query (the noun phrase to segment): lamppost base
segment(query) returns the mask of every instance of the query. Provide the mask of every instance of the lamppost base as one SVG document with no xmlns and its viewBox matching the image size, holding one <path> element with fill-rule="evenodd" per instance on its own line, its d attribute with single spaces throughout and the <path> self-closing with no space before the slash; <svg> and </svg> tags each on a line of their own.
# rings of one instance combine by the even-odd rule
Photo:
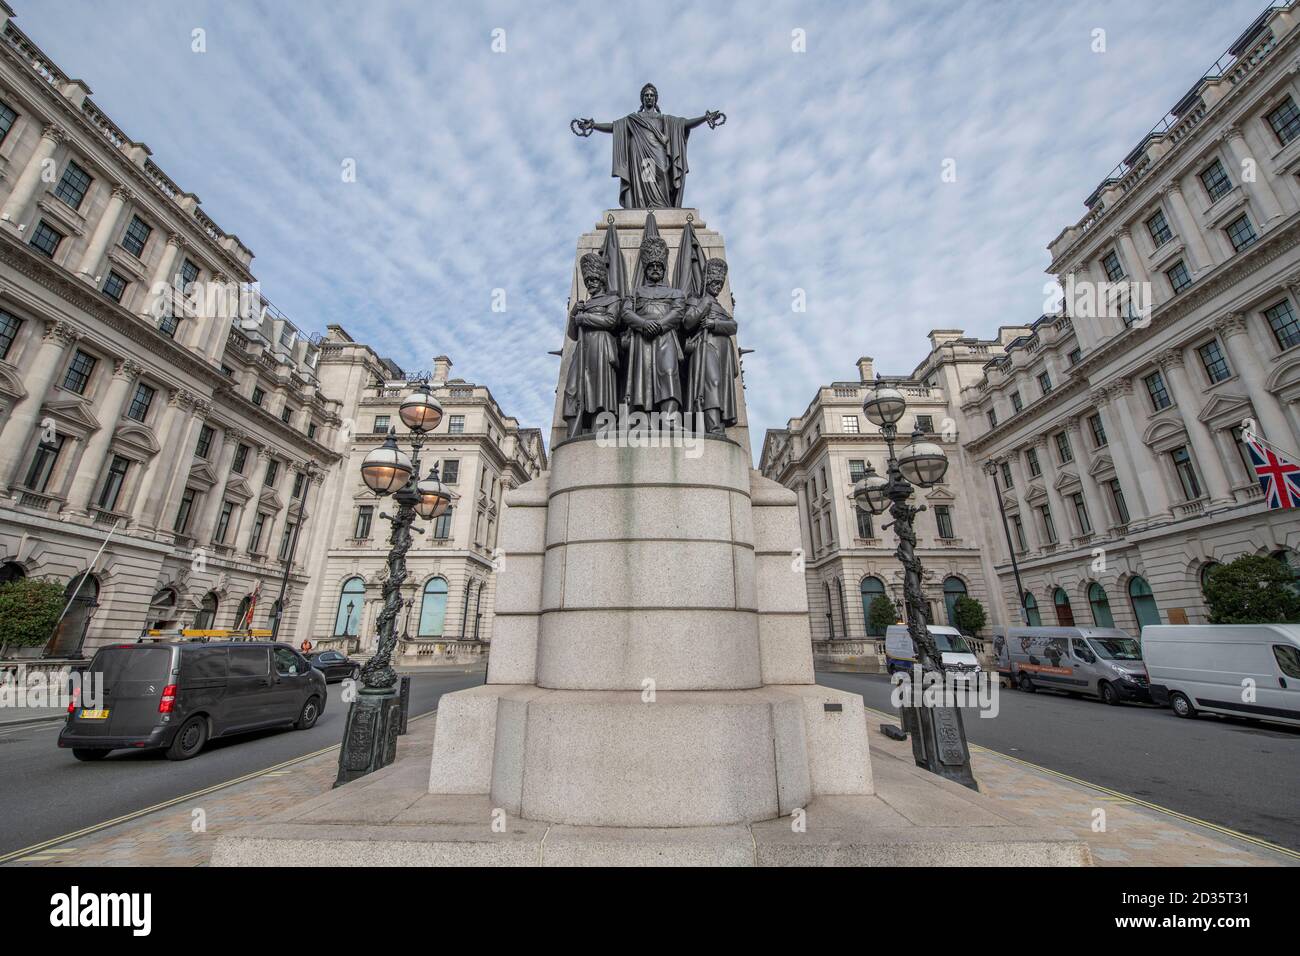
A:
<svg viewBox="0 0 1300 956">
<path fill-rule="evenodd" d="M 376 691 L 362 690 L 350 705 L 346 720 L 335 788 L 391 764 L 396 758 L 397 742 L 402 722 L 402 701 L 397 687 Z"/>
<path fill-rule="evenodd" d="M 955 707 L 911 706 L 902 708 L 903 727 L 911 735 L 914 758 L 916 765 L 935 774 L 958 783 L 978 792 L 979 788 L 971 769 L 970 758 L 961 711 Z"/>
</svg>

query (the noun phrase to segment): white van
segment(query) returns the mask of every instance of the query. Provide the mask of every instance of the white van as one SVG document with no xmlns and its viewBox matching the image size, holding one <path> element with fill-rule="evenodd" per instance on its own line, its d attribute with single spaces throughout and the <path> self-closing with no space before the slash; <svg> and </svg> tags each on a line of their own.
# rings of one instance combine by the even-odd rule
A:
<svg viewBox="0 0 1300 956">
<path fill-rule="evenodd" d="M 927 625 L 928 632 L 940 652 L 944 670 L 952 673 L 957 680 L 965 681 L 971 679 L 982 670 L 973 651 L 959 630 L 951 626 Z M 918 660 L 914 643 L 906 625 L 889 625 L 886 631 L 885 642 L 887 672 L 891 674 L 901 671 L 910 673 L 913 665 Z"/>
<path fill-rule="evenodd" d="M 1157 703 L 1167 702 L 1177 716 L 1191 718 L 1202 712 L 1300 725 L 1300 624 L 1262 624 L 1258 625 L 1153 625 L 1143 628 L 1142 643 L 1152 683 L 1152 698 Z"/>
<path fill-rule="evenodd" d="M 1027 692 L 1048 689 L 1097 697 L 1107 704 L 1116 705 L 1123 701 L 1149 701 L 1148 676 L 1143 664 L 1143 652 L 1138 642 L 1122 630 L 1111 628 L 1044 626 L 1007 627 L 1005 634 L 994 636 L 994 652 L 999 672 L 1008 676 L 1017 687 Z"/>
</svg>

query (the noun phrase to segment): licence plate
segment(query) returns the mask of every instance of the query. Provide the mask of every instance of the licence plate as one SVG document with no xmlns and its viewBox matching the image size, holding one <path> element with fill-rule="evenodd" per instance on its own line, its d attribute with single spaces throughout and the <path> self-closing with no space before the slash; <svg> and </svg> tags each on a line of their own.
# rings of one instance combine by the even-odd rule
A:
<svg viewBox="0 0 1300 956">
<path fill-rule="evenodd" d="M 95 720 L 108 719 L 110 711 L 106 709 L 102 710 L 87 710 L 83 709 L 79 714 L 80 719 Z"/>
</svg>

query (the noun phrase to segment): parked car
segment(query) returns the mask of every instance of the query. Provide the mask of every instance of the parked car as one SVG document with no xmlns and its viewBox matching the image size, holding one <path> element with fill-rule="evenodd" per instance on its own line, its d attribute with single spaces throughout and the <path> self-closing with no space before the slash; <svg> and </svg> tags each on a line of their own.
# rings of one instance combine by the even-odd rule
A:
<svg viewBox="0 0 1300 956">
<path fill-rule="evenodd" d="M 940 653 L 944 670 L 953 673 L 956 679 L 963 681 L 970 680 L 982 670 L 972 649 L 960 631 L 953 627 L 940 625 L 927 625 L 928 632 Z M 885 632 L 886 669 L 888 673 L 909 672 L 917 659 L 915 645 L 906 625 L 889 625 Z"/>
<path fill-rule="evenodd" d="M 328 684 L 350 678 L 355 679 L 360 675 L 361 665 L 337 650 L 326 650 L 308 654 L 307 659 L 312 666 L 323 673 Z"/>
<path fill-rule="evenodd" d="M 1097 697 L 1107 704 L 1116 705 L 1123 701 L 1150 701 L 1149 680 L 1140 643 L 1122 630 L 1110 628 L 1028 626 L 1007 628 L 1006 633 L 995 638 L 994 651 L 999 672 L 1008 675 L 1019 688 L 1027 692 L 1048 689 Z"/>
<path fill-rule="evenodd" d="M 87 670 L 87 675 L 102 675 L 102 700 L 82 701 L 77 693 L 72 701 L 57 746 L 71 749 L 78 760 L 100 760 L 114 749 L 164 749 L 168 759 L 181 760 L 196 756 L 211 738 L 280 726 L 308 729 L 316 723 L 327 704 L 326 677 L 289 645 L 260 642 L 144 642 L 110 645 L 99 649 Z"/>
<path fill-rule="evenodd" d="M 1143 628 L 1143 646 L 1152 683 L 1151 690 L 1154 702 L 1167 703 L 1179 717 L 1191 718 L 1202 712 L 1300 725 L 1300 624 L 1263 624 L 1259 625 L 1154 625 Z"/>
</svg>

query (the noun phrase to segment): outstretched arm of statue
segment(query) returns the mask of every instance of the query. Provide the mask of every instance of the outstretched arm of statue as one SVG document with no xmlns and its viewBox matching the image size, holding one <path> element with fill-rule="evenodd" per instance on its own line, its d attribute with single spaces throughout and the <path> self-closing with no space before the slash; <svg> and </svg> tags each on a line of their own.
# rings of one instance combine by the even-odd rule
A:
<svg viewBox="0 0 1300 956">
<path fill-rule="evenodd" d="M 585 137 L 590 136 L 593 131 L 598 131 L 608 133 L 612 133 L 613 129 L 613 123 L 599 123 L 590 118 L 576 118 L 571 121 L 570 127 L 572 132 L 579 137 Z"/>
<path fill-rule="evenodd" d="M 687 119 L 685 125 L 687 130 L 693 129 L 707 122 L 711 129 L 726 123 L 726 115 L 720 111 L 714 111 L 710 110 L 701 116 L 695 118 Z"/>
</svg>

